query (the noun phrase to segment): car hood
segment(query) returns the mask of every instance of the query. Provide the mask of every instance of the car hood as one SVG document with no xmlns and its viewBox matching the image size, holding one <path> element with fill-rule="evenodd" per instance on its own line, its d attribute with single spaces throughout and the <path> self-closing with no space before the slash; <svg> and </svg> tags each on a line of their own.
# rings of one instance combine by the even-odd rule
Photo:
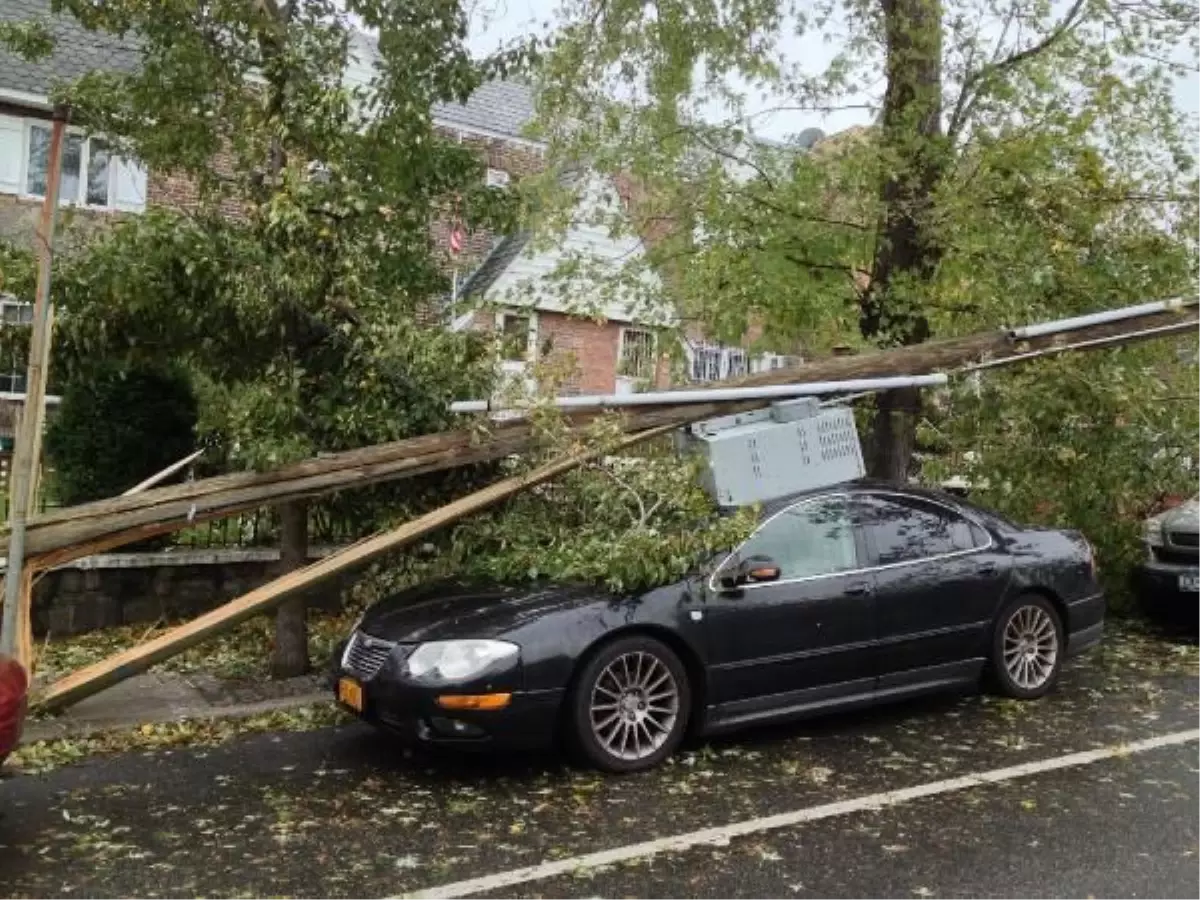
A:
<svg viewBox="0 0 1200 900">
<path fill-rule="evenodd" d="M 403 643 L 462 638 L 499 638 L 512 630 L 560 609 L 580 605 L 606 596 L 602 591 L 590 586 L 537 583 L 520 585 L 474 584 L 455 581 L 442 581 L 424 585 L 399 593 L 377 603 L 367 610 L 359 627 L 364 633 L 387 640 Z"/>
<path fill-rule="evenodd" d="M 1166 511 L 1153 518 L 1160 522 L 1165 530 L 1193 532 L 1200 531 L 1200 500 L 1193 498 L 1192 499 L 1172 509 Z"/>
</svg>

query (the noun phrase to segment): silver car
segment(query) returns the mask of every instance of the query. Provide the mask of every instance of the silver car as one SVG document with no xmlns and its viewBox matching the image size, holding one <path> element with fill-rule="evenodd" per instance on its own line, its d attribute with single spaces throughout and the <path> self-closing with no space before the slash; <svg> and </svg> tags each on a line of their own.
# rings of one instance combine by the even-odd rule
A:
<svg viewBox="0 0 1200 900">
<path fill-rule="evenodd" d="M 1146 611 L 1155 617 L 1195 626 L 1200 612 L 1200 498 L 1195 497 L 1185 503 L 1151 517 L 1144 522 L 1144 539 L 1148 558 L 1137 568 L 1136 579 L 1138 595 Z"/>
</svg>

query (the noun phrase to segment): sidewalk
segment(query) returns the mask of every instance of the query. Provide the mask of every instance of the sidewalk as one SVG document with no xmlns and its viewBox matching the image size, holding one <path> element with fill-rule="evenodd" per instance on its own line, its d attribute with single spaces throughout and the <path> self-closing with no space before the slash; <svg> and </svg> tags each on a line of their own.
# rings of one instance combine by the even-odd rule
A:
<svg viewBox="0 0 1200 900">
<path fill-rule="evenodd" d="M 239 718 L 282 709 L 293 708 L 331 699 L 331 694 L 323 685 L 324 675 L 314 674 L 280 681 L 224 680 L 205 675 L 182 675 L 166 672 L 150 672 L 131 677 L 67 709 L 58 715 L 43 719 L 26 719 L 21 745 L 44 740 L 82 737 L 101 732 L 183 719 L 220 717 Z"/>
</svg>

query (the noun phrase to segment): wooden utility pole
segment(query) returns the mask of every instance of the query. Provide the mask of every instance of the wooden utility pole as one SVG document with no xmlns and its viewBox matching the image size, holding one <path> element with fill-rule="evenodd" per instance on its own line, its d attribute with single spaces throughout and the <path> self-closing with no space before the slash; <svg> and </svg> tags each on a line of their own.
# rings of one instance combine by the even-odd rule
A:
<svg viewBox="0 0 1200 900">
<path fill-rule="evenodd" d="M 28 672 L 31 668 L 29 641 L 21 639 L 20 634 L 28 630 L 32 574 L 24 571 L 26 521 L 33 502 L 34 475 L 39 461 L 44 416 L 46 380 L 51 342 L 52 308 L 49 300 L 54 237 L 59 201 L 63 147 L 68 111 L 62 105 L 55 107 L 48 159 L 47 187 L 37 231 L 38 280 L 36 289 L 23 413 L 18 422 L 10 482 L 10 537 L 7 552 L 3 617 L 0 621 L 0 654 L 15 656 Z"/>
</svg>

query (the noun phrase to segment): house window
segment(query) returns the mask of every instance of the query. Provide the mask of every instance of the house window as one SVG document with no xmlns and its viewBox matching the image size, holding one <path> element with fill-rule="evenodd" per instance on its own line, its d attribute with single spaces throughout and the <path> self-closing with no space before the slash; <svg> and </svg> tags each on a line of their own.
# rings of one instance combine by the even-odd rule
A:
<svg viewBox="0 0 1200 900">
<path fill-rule="evenodd" d="M 64 137 L 60 189 L 61 204 L 94 208 L 139 211 L 145 207 L 146 173 L 144 169 L 115 155 L 103 139 L 87 137 L 77 131 L 68 131 Z M 0 116 L 0 192 L 42 199 L 48 188 L 51 126 L 43 121 Z"/>
<path fill-rule="evenodd" d="M 10 358 L 0 360 L 0 393 L 17 394 L 25 393 L 27 376 L 21 355 L 14 344 Z M 0 326 L 29 327 L 33 320 L 33 304 L 12 300 L 0 301 Z"/>
<path fill-rule="evenodd" d="M 691 348 L 691 377 L 694 382 L 715 381 L 740 377 L 748 373 L 749 357 L 745 350 L 735 347 L 728 347 L 718 344 L 705 343 Z"/>
<path fill-rule="evenodd" d="M 618 369 L 617 374 L 624 377 L 646 380 L 653 379 L 655 372 L 655 336 L 653 332 L 640 329 L 625 328 L 621 330 Z"/>
<path fill-rule="evenodd" d="M 748 368 L 748 360 L 746 352 L 743 350 L 732 348 L 727 351 L 727 360 L 725 378 L 734 378 L 741 377 L 747 374 Z"/>
<path fill-rule="evenodd" d="M 696 348 L 692 356 L 691 375 L 692 381 L 715 381 L 721 378 L 721 368 L 723 353 L 721 347 L 702 346 Z"/>
<path fill-rule="evenodd" d="M 499 327 L 501 346 L 501 359 L 506 362 L 524 362 L 529 358 L 532 332 L 532 320 L 529 315 L 516 313 L 501 313 L 499 317 Z"/>
<path fill-rule="evenodd" d="M 508 185 L 510 181 L 509 173 L 502 170 L 488 167 L 486 175 L 486 183 L 488 187 L 503 187 Z"/>
<path fill-rule="evenodd" d="M 0 301 L 0 323 L 7 325 L 30 326 L 33 321 L 33 304 L 19 301 Z"/>
</svg>

